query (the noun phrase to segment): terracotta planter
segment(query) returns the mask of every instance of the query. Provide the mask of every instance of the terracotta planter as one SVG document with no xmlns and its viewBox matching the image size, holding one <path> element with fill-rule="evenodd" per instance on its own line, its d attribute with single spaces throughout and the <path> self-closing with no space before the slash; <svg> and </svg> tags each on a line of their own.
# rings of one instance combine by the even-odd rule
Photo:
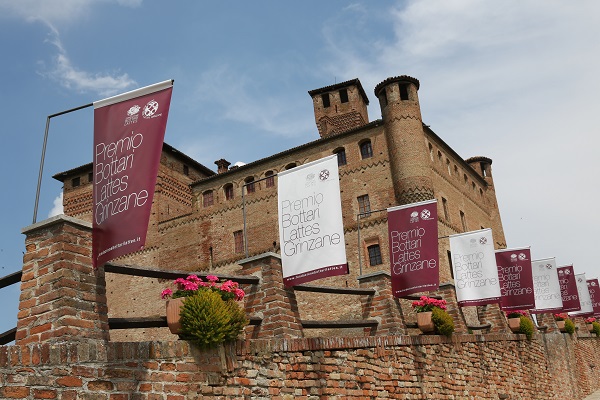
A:
<svg viewBox="0 0 600 400">
<path fill-rule="evenodd" d="M 432 320 L 432 312 L 419 312 L 421 313 L 417 313 L 417 324 L 419 328 L 423 333 L 427 333 L 435 331 L 434 330 L 434 324 Z"/>
<path fill-rule="evenodd" d="M 589 323 L 591 324 L 587 324 L 587 329 L 589 332 L 593 332 L 593 324 Z"/>
<path fill-rule="evenodd" d="M 181 308 L 183 304 L 185 298 L 181 297 L 174 299 L 168 300 L 166 303 L 166 311 L 167 323 L 171 333 L 176 334 L 181 334 L 180 314 Z"/>
<path fill-rule="evenodd" d="M 558 328 L 561 332 L 565 332 L 565 322 L 564 320 L 562 321 L 556 321 L 557 326 Z"/>
<path fill-rule="evenodd" d="M 508 325 L 512 332 L 516 333 L 520 331 L 520 317 L 515 317 L 513 318 L 508 318 Z"/>
</svg>

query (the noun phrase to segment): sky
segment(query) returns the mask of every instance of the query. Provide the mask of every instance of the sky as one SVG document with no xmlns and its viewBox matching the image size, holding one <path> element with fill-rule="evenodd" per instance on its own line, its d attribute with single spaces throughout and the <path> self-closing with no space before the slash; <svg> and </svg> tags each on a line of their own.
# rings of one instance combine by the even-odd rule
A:
<svg viewBox="0 0 600 400">
<path fill-rule="evenodd" d="M 328 1 L 307 0 L 300 2 L 266 1 L 54 0 L 0 0 L 0 119 L 0 168 L 4 194 L 0 198 L 0 277 L 21 270 L 24 245 L 22 229 L 32 223 L 46 117 L 123 92 L 170 79 L 175 81 L 165 141 L 215 171 L 215 160 L 251 162 L 318 138 L 309 90 L 359 78 L 370 101 L 369 120 L 382 118 L 373 87 L 390 76 L 409 75 L 420 80 L 419 95 L 423 121 L 462 157 L 485 156 L 493 159 L 492 171 L 508 248 L 530 246 L 533 259 L 555 257 L 558 265 L 574 264 L 575 274 L 585 273 L 587 278 L 600 277 L 595 251 L 599 239 L 600 213 L 595 203 L 600 199 L 600 169 L 596 160 L 600 142 L 595 123 L 600 109 L 600 1 L 528 0 Z M 92 161 L 93 110 L 88 108 L 51 119 L 42 181 L 37 221 L 46 219 L 60 200 L 61 184 L 51 176 Z M 0 333 L 16 326 L 19 284 L 0 289 Z"/>
</svg>

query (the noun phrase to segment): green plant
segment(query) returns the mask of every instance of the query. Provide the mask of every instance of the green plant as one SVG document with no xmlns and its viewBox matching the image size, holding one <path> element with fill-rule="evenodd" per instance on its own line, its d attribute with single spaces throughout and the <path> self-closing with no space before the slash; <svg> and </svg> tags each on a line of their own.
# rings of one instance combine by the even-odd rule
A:
<svg viewBox="0 0 600 400">
<path fill-rule="evenodd" d="M 532 320 L 527 317 L 524 316 L 520 316 L 520 323 L 519 332 L 523 334 L 525 334 L 528 339 L 531 339 L 535 330 L 534 325 Z"/>
<path fill-rule="evenodd" d="M 592 332 L 596 334 L 598 336 L 600 336 L 600 323 L 596 322 L 592 322 L 593 329 Z"/>
<path fill-rule="evenodd" d="M 451 336 L 455 329 L 453 321 L 451 316 L 444 310 L 438 307 L 434 307 L 432 310 L 432 320 L 434 324 L 436 333 L 447 336 Z"/>
<path fill-rule="evenodd" d="M 244 310 L 232 299 L 224 300 L 217 291 L 200 291 L 195 294 L 186 298 L 183 304 L 180 315 L 181 315 L 182 335 L 184 338 L 192 341 L 201 348 L 212 348 L 226 341 L 234 340 L 241 332 L 248 321 L 245 316 Z"/>
<path fill-rule="evenodd" d="M 567 318 L 563 321 L 565 321 L 565 332 L 572 334 L 575 332 L 575 325 L 571 319 Z"/>
</svg>

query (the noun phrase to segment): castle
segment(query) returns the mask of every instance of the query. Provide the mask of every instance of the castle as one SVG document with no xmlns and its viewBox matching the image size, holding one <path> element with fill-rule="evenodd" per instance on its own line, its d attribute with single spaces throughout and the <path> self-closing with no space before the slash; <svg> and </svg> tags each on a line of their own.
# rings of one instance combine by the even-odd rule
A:
<svg viewBox="0 0 600 400">
<path fill-rule="evenodd" d="M 234 273 L 239 267 L 237 261 L 262 253 L 279 251 L 277 216 L 277 173 L 336 153 L 340 172 L 340 182 L 346 249 L 350 270 L 350 275 L 325 279 L 327 285 L 357 287 L 357 276 L 380 271 L 389 272 L 386 208 L 434 198 L 438 200 L 439 236 L 492 227 L 496 249 L 506 247 L 491 171 L 492 160 L 486 157 L 462 158 L 423 122 L 418 98 L 419 80 L 409 76 L 387 78 L 376 86 L 374 92 L 381 109 L 382 119 L 369 121 L 367 109 L 369 99 L 359 80 L 355 79 L 310 91 L 319 138 L 311 142 L 238 167 L 223 159 L 214 161 L 218 168 L 216 173 L 168 145 L 164 144 L 145 249 L 113 261 L 120 263 L 170 270 Z M 92 163 L 53 176 L 64 183 L 64 214 L 88 221 L 92 218 Z M 158 282 L 135 282 L 135 278 L 112 277 L 107 274 L 108 304 L 118 304 L 121 317 L 161 312 L 149 306 L 146 310 L 132 309 L 132 299 L 148 298 L 149 286 Z M 448 239 L 439 239 L 440 283 L 453 284 Z M 310 318 L 336 308 L 323 299 L 320 307 L 309 306 L 308 298 L 299 297 L 300 309 Z M 347 318 L 358 312 L 350 306 L 337 315 Z M 133 340 L 133 333 L 122 339 Z M 127 284 L 128 291 L 118 289 Z"/>
</svg>

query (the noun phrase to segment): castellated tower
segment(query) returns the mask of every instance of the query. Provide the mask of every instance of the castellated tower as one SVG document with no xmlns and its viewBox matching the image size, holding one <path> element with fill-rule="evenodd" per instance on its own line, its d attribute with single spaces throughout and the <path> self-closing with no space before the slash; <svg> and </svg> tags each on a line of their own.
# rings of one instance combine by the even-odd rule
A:
<svg viewBox="0 0 600 400">
<path fill-rule="evenodd" d="M 419 101 L 418 97 L 419 81 L 415 78 L 403 75 L 403 76 L 388 78 L 376 86 L 375 95 L 379 100 L 383 118 L 392 176 L 394 182 L 395 196 L 399 205 L 434 199 L 434 188 L 431 176 L 431 168 L 425 141 Z"/>
<path fill-rule="evenodd" d="M 308 92 L 313 101 L 315 120 L 317 126 L 321 137 L 334 134 L 342 133 L 366 124 L 369 122 L 367 108 L 369 101 L 363 88 L 359 80 L 355 79 L 318 89 L 312 90 Z"/>
</svg>

